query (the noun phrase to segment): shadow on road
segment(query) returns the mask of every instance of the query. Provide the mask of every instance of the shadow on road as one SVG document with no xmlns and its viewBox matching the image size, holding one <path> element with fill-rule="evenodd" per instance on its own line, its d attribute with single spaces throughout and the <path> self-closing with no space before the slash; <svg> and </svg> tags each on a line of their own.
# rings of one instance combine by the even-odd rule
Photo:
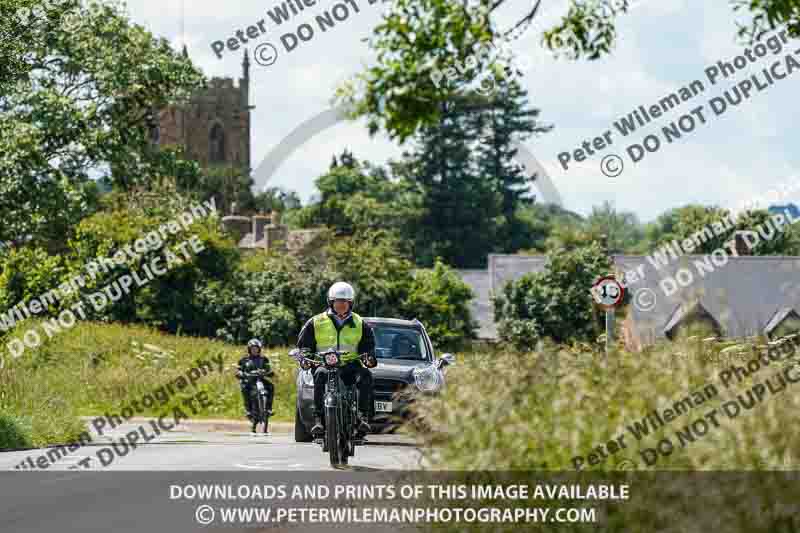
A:
<svg viewBox="0 0 800 533">
<path fill-rule="evenodd" d="M 382 472 L 387 470 L 385 469 L 375 468 L 355 465 L 340 465 L 331 467 L 337 470 L 359 472 Z"/>
<path fill-rule="evenodd" d="M 407 442 L 374 442 L 369 440 L 363 445 L 368 446 L 381 446 L 404 447 L 415 447 L 419 446 L 415 443 Z"/>
</svg>

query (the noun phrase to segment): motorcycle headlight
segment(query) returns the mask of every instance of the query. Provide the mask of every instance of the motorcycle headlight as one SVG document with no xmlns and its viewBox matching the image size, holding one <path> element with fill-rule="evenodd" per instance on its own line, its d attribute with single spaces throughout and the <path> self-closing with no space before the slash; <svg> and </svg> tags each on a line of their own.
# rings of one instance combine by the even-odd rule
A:
<svg viewBox="0 0 800 533">
<path fill-rule="evenodd" d="M 330 366 L 336 366 L 338 363 L 339 359 L 337 354 L 333 353 L 329 353 L 325 355 L 325 360 L 327 365 Z"/>
<path fill-rule="evenodd" d="M 430 366 L 423 368 L 414 368 L 413 373 L 415 384 L 420 391 L 427 392 L 432 392 L 437 391 L 442 387 L 443 381 L 441 373 L 434 366 Z"/>
<path fill-rule="evenodd" d="M 301 373 L 302 384 L 307 387 L 314 387 L 314 380 L 313 375 L 311 370 L 302 370 Z"/>
</svg>

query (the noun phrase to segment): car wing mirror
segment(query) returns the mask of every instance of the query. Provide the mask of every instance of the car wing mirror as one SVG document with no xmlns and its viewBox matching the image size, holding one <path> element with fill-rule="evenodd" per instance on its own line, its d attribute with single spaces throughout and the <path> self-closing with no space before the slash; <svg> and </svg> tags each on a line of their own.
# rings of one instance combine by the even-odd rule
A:
<svg viewBox="0 0 800 533">
<path fill-rule="evenodd" d="M 445 353 L 440 357 L 439 362 L 439 367 L 442 368 L 442 367 L 455 364 L 455 357 L 453 354 L 449 353 Z"/>
</svg>

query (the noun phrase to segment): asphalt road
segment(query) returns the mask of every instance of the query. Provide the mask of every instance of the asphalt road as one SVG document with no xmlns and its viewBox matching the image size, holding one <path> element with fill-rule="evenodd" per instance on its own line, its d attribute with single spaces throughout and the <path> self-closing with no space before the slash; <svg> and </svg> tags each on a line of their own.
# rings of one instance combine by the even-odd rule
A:
<svg viewBox="0 0 800 533">
<path fill-rule="evenodd" d="M 319 445 L 312 443 L 296 443 L 291 432 L 292 424 L 272 424 L 270 435 L 250 433 L 245 424 L 225 422 L 191 422 L 157 436 L 149 443 L 137 443 L 135 449 L 119 443 L 127 434 L 140 428 L 144 420 L 136 419 L 100 436 L 93 431 L 91 444 L 62 456 L 50 448 L 0 453 L 0 470 L 15 470 L 22 463 L 37 465 L 38 458 L 51 452 L 45 468 L 38 467 L 34 469 L 51 471 L 76 470 L 164 471 L 299 470 L 332 470 L 327 453 L 323 453 Z M 350 468 L 366 470 L 397 470 L 414 469 L 420 466 L 421 454 L 410 438 L 397 434 L 368 436 L 367 444 L 357 447 L 355 456 L 350 458 Z"/>
<path fill-rule="evenodd" d="M 120 446 L 121 439 L 142 426 L 144 419 L 128 422 L 101 436 L 92 431 L 92 442 L 63 456 L 56 455 L 53 448 L 8 452 L 0 452 L 0 531 L 6 533 L 63 532 L 105 532 L 123 533 L 165 531 L 172 533 L 242 530 L 253 531 L 326 532 L 345 529 L 349 532 L 393 532 L 406 529 L 402 524 L 378 524 L 319 523 L 275 521 L 230 523 L 224 526 L 218 521 L 212 524 L 200 523 L 195 513 L 208 502 L 217 510 L 233 505 L 271 507 L 273 511 L 282 505 L 299 507 L 340 505 L 326 500 L 290 502 L 268 501 L 202 501 L 175 497 L 171 490 L 177 485 L 199 484 L 258 486 L 336 484 L 342 483 L 373 484 L 396 478 L 420 466 L 420 451 L 409 438 L 401 435 L 369 435 L 367 444 L 358 447 L 348 466 L 334 470 L 318 444 L 294 443 L 291 424 L 273 424 L 269 435 L 250 433 L 247 424 L 222 421 L 189 422 L 134 448 Z M 29 458 L 34 464 L 50 452 L 47 468 L 32 468 L 22 471 L 16 467 Z M 112 454 L 114 441 L 121 452 Z"/>
</svg>

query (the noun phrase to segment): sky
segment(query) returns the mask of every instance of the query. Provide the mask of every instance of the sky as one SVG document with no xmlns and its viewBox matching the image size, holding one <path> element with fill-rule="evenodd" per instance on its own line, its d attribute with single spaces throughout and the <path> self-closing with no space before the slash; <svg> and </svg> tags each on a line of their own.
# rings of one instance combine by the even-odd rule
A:
<svg viewBox="0 0 800 533">
<path fill-rule="evenodd" d="M 631 11 L 618 19 L 616 46 L 608 57 L 595 61 L 556 59 L 539 45 L 542 32 L 566 12 L 567 1 L 544 2 L 540 17 L 512 47 L 528 67 L 519 81 L 528 92 L 531 105 L 541 110 L 540 121 L 553 125 L 552 131 L 524 142 L 546 170 L 568 209 L 585 215 L 607 200 L 619 210 L 634 212 L 642 222 L 651 221 L 666 210 L 693 202 L 732 208 L 800 177 L 800 155 L 796 125 L 800 123 L 796 94 L 800 83 L 800 70 L 773 84 L 716 117 L 708 101 L 780 60 L 785 73 L 784 56 L 800 49 L 800 41 L 790 41 L 779 55 L 768 55 L 712 85 L 704 71 L 720 61 L 732 62 L 748 46 L 736 39 L 737 16 L 726 2 L 691 2 L 687 0 L 638 0 Z M 330 108 L 335 87 L 371 64 L 373 55 L 364 41 L 389 5 L 367 0 L 321 0 L 278 26 L 267 14 L 285 1 L 238 0 L 234 3 L 193 0 L 182 7 L 180 0 L 128 0 L 130 18 L 179 47 L 185 42 L 190 56 L 207 76 L 241 77 L 242 50 L 223 50 L 221 60 L 212 49 L 212 42 L 226 40 L 262 20 L 265 31 L 248 41 L 249 52 L 263 43 L 273 43 L 278 53 L 272 66 L 251 65 L 252 165 L 255 169 L 268 153 L 301 123 Z M 362 120 L 329 127 L 298 148 L 274 173 L 269 184 L 297 191 L 306 202 L 314 192 L 313 180 L 328 169 L 332 156 L 347 147 L 358 158 L 381 164 L 407 150 L 380 134 L 371 139 Z M 642 128 L 624 137 L 613 124 L 640 106 L 649 107 L 698 79 L 704 84 L 704 91 Z M 611 130 L 611 145 L 564 170 L 558 154 L 573 151 Z M 661 130 L 700 105 L 705 123 L 696 118 L 694 129 L 668 144 Z M 499 29 L 509 28 L 532 4 L 527 0 L 510 0 L 492 20 Z M 661 139 L 661 147 L 634 164 L 626 150 L 652 133 Z M 282 42 L 304 22 L 317 30 L 288 53 Z M 618 154 L 625 168 L 614 178 L 600 172 L 603 158 Z M 313 19 L 326 11 L 343 19 L 322 32 Z M 779 202 L 800 201 L 800 194 L 794 193 Z"/>
</svg>

